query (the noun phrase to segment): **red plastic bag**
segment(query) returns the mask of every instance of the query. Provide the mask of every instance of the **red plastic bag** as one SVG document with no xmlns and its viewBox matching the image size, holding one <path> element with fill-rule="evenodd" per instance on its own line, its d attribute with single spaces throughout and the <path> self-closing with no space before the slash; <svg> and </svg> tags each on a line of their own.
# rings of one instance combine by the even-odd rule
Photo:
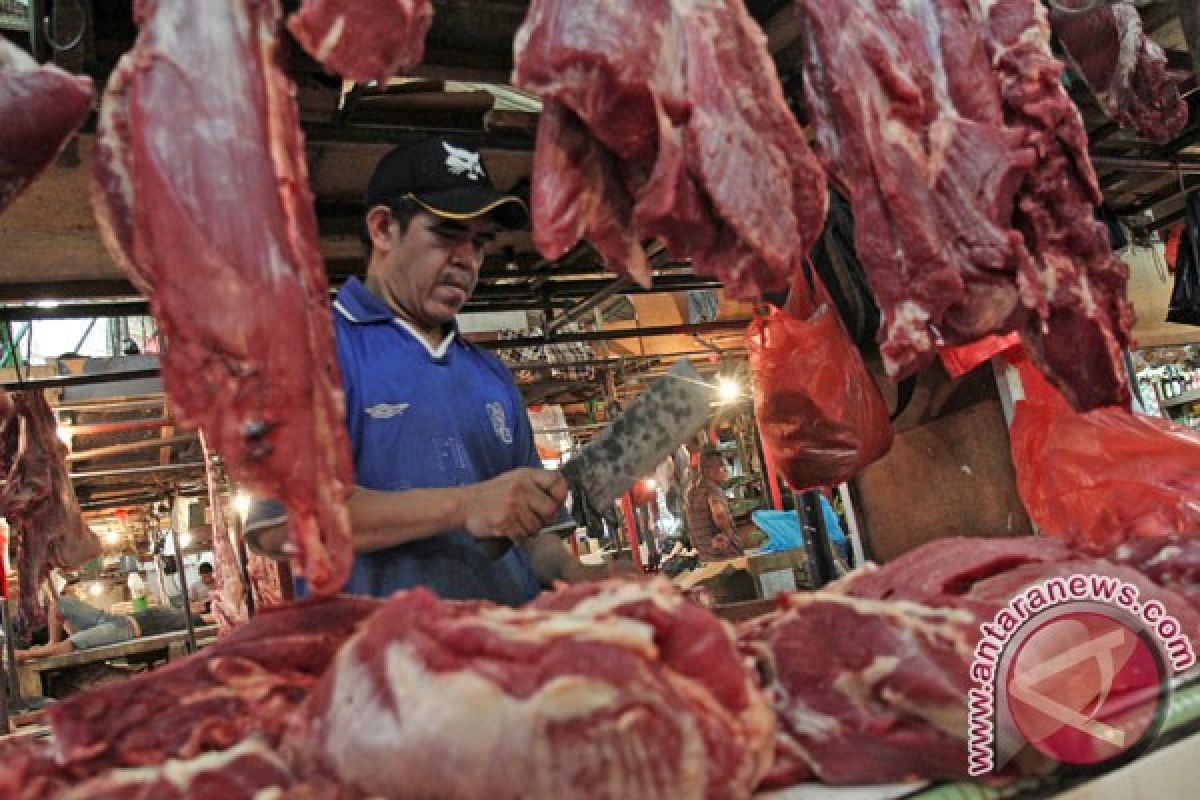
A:
<svg viewBox="0 0 1200 800">
<path fill-rule="evenodd" d="M 1043 531 L 1094 554 L 1104 555 L 1134 537 L 1162 537 L 1172 534 L 1200 534 L 1200 433 L 1161 418 L 1134 414 L 1114 406 L 1080 414 L 1071 409 L 1059 393 L 1049 386 L 1030 363 L 1018 363 L 1027 398 L 1017 404 L 1010 434 L 1018 491 L 1030 516 Z"/>
<path fill-rule="evenodd" d="M 889 450 L 893 436 L 887 408 L 856 347 L 846 332 L 819 277 L 814 274 L 812 287 L 803 271 L 796 277 L 785 311 L 773 308 L 752 322 L 747 332 L 747 344 L 756 387 L 755 410 L 763 442 L 788 482 L 795 490 L 836 485 L 850 478 Z"/>
<path fill-rule="evenodd" d="M 1003 335 L 989 335 L 969 344 L 957 346 L 950 346 L 939 348 L 939 355 L 948 374 L 953 378 L 961 377 L 995 356 L 1020 346 L 1020 334 L 1016 332 Z"/>
</svg>

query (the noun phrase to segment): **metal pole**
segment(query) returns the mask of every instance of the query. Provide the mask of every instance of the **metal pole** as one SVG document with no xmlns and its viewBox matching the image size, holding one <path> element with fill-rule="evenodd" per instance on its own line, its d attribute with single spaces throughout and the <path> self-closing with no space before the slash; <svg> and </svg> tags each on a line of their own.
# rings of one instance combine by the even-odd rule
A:
<svg viewBox="0 0 1200 800">
<path fill-rule="evenodd" d="M 177 566 L 180 582 L 185 616 L 187 639 L 186 645 L 189 654 L 197 652 L 195 632 L 190 607 L 190 599 L 183 553 L 179 543 L 178 534 L 173 525 L 169 529 L 177 562 Z"/>
<path fill-rule="evenodd" d="M 802 508 L 812 522 L 811 551 L 813 568 L 813 589 L 818 589 L 836 577 L 831 541 L 826 527 L 818 490 L 807 490 L 798 500 L 796 513 L 800 514 Z M 799 517 L 803 526 L 804 514 Z"/>
<path fill-rule="evenodd" d="M 559 330 L 569 323 L 579 320 L 587 313 L 614 296 L 626 290 L 633 285 L 633 280 L 628 277 L 622 277 L 615 280 L 610 284 L 584 300 L 548 324 L 545 329 L 547 334 L 551 334 Z"/>
<path fill-rule="evenodd" d="M 16 670 L 15 649 L 12 622 L 9 612 L 7 597 L 0 604 L 0 621 L 3 625 L 7 666 L 5 681 L 9 684 L 10 690 L 5 692 L 4 707 L 5 723 L 7 727 L 7 716 L 10 708 L 21 708 L 24 704 L 20 692 L 19 679 Z"/>
</svg>

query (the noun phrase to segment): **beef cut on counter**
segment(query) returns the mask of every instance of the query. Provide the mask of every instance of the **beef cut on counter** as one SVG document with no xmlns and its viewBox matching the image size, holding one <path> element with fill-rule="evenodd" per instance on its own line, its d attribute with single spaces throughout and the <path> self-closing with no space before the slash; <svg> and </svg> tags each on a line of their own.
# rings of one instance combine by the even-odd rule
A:
<svg viewBox="0 0 1200 800">
<path fill-rule="evenodd" d="M 805 91 L 816 128 L 819 154 L 831 177 L 846 190 L 855 214 L 855 244 L 882 312 L 881 353 L 892 376 L 908 375 L 929 363 L 940 345 L 966 344 L 992 333 L 1020 330 L 1043 371 L 1081 408 L 1120 403 L 1129 397 L 1120 354 L 1129 341 L 1131 313 L 1123 294 L 1127 269 L 1110 252 L 1105 227 L 1093 219 L 1101 198 L 1086 151 L 1086 135 L 1079 115 L 1059 83 L 1062 66 L 1049 55 L 1049 25 L 1037 0 L 916 0 L 898 5 L 877 0 L 803 0 L 798 4 L 806 36 Z"/>
<path fill-rule="evenodd" d="M 825 783 L 850 785 L 888 782 L 912 778 L 967 778 L 969 669 L 982 625 L 1025 589 L 1050 578 L 1080 574 L 1114 577 L 1138 587 L 1142 601 L 1157 600 L 1179 621 L 1194 650 L 1200 643 L 1200 615 L 1164 576 L 1160 583 L 1130 567 L 1074 553 L 1059 541 L 1021 536 L 1013 539 L 952 538 L 934 541 L 880 567 L 866 566 L 821 591 L 789 595 L 781 610 L 743 624 L 739 631 L 743 647 L 762 661 L 766 690 L 778 717 L 776 760 L 767 784 L 779 787 L 814 777 Z M 1006 769 L 1011 773 L 1043 772 L 1055 765 L 1027 751 Z"/>
<path fill-rule="evenodd" d="M 290 712 L 300 705 L 329 665 L 340 646 L 381 603 L 367 598 L 337 597 L 262 611 L 245 625 L 194 656 L 150 673 L 64 700 L 51 708 L 48 719 L 54 732 L 59 765 L 77 775 L 95 776 L 114 768 L 159 766 L 169 759 L 188 760 L 207 753 L 225 750 L 255 735 L 274 748 L 280 743 Z"/>
<path fill-rule="evenodd" d="M 19 600 L 16 621 L 18 630 L 27 631 L 41 627 L 45 621 L 45 611 L 38 601 L 39 589 L 51 569 L 77 567 L 99 555 L 101 550 L 99 540 L 84 520 L 70 477 L 66 460 L 67 449 L 57 435 L 57 420 L 42 391 L 21 391 L 10 395 L 0 388 L 0 468 L 7 481 L 0 493 L 0 515 L 7 519 L 16 541 L 16 557 L 19 576 Z"/>
<path fill-rule="evenodd" d="M 1140 15 L 1132 2 L 1120 2 L 1083 13 L 1051 12 L 1052 31 L 1066 52 L 1070 62 L 1083 77 L 1104 112 L 1119 124 L 1155 141 L 1166 142 L 1179 133 L 1188 121 L 1188 107 L 1174 78 L 1167 73 L 1168 61 L 1163 48 L 1145 34 Z"/>
<path fill-rule="evenodd" d="M 568 798 L 748 798 L 770 762 L 773 718 L 742 659 L 729 626 L 686 600 L 665 580 L 644 585 L 612 581 L 549 594 L 523 609 L 441 601 L 423 588 L 396 595 L 348 642 L 309 701 L 310 726 L 300 734 L 298 762 L 317 764 L 340 783 L 364 796 L 513 799 Z"/>
<path fill-rule="evenodd" d="M 289 18 L 288 28 L 306 51 L 333 72 L 347 79 L 362 82 L 377 80 L 385 83 L 391 77 L 419 64 L 423 56 L 425 36 L 432 22 L 434 12 L 430 0 L 304 0 L 302 7 Z"/>
<path fill-rule="evenodd" d="M 29 55 L 0 35 L 0 169 L 0 213 L 50 165 L 86 118 L 94 96 L 92 81 L 89 77 L 70 74 L 53 65 L 39 66 Z"/>
<path fill-rule="evenodd" d="M 331 312 L 293 90 L 277 61 L 278 2 L 268 0 L 198 3 L 185 0 L 149 0 L 136 5 L 139 37 L 112 75 L 103 101 L 92 188 L 93 203 L 108 250 L 147 298 L 168 344 L 162 359 L 164 381 L 175 418 L 201 427 L 235 480 L 280 498 L 288 507 L 291 531 L 305 575 L 319 594 L 338 590 L 347 577 L 352 558 L 346 501 L 352 482 L 340 379 L 334 355 Z"/>
<path fill-rule="evenodd" d="M 697 273 L 718 276 L 732 296 L 755 297 L 763 290 L 782 289 L 821 231 L 827 200 L 824 175 L 784 97 L 762 33 L 739 0 L 685 0 L 681 2 L 624 4 L 589 0 L 533 0 L 515 43 L 515 83 L 540 95 L 546 106 L 539 127 L 533 179 L 534 241 L 547 257 L 558 258 L 583 237 L 594 245 L 609 267 L 649 284 L 650 272 L 638 242 L 661 236 L 674 258 L 690 258 Z"/>
<path fill-rule="evenodd" d="M 291 770 L 282 757 L 260 740 L 254 739 L 242 742 L 225 751 L 214 752 L 183 761 L 170 761 L 154 767 L 129 768 L 113 770 L 83 782 L 56 796 L 53 800 L 253 800 L 287 795 L 271 795 L 271 791 L 289 788 L 294 782 Z M 47 800 L 28 794 L 20 800 Z"/>
</svg>

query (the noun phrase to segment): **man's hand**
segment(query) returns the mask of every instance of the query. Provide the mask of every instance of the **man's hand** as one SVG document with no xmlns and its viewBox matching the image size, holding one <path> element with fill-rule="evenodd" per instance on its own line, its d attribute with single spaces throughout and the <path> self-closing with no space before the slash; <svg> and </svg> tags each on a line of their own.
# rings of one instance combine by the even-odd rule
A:
<svg viewBox="0 0 1200 800">
<path fill-rule="evenodd" d="M 568 490 L 565 480 L 556 472 L 531 468 L 520 468 L 466 488 L 464 499 L 464 527 L 475 537 L 502 537 L 521 538 L 533 535 L 554 521 L 557 511 L 565 502 Z"/>
<path fill-rule="evenodd" d="M 30 651 L 31 650 L 15 649 L 14 653 L 16 662 L 19 663 L 26 661 L 33 657 Z"/>
</svg>

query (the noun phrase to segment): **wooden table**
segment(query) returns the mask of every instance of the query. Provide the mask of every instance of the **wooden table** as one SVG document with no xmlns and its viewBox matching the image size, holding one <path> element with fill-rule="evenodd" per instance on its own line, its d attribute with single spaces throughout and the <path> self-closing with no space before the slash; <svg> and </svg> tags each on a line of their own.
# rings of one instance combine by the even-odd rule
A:
<svg viewBox="0 0 1200 800">
<path fill-rule="evenodd" d="M 131 656 L 166 649 L 168 662 L 186 656 L 187 631 L 177 631 L 164 634 L 140 637 L 108 646 L 73 651 L 69 653 L 25 661 L 17 664 L 18 684 L 23 697 L 40 696 L 44 693 L 43 674 L 50 671 L 124 658 Z M 215 625 L 196 627 L 195 631 L 198 647 L 203 647 L 215 639 L 217 629 Z"/>
</svg>

